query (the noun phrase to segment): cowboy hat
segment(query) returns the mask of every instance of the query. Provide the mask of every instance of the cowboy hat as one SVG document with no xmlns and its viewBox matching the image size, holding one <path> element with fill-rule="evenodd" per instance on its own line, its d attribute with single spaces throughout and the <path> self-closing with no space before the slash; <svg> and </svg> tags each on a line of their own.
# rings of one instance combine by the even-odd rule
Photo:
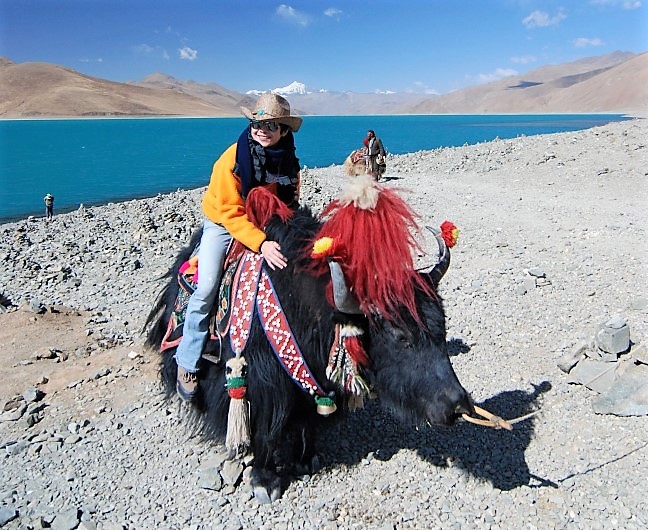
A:
<svg viewBox="0 0 648 530">
<path fill-rule="evenodd" d="M 245 107 L 240 107 L 244 116 L 251 120 L 258 121 L 275 121 L 279 123 L 287 125 L 292 131 L 297 132 L 302 124 L 303 118 L 291 115 L 290 104 L 286 99 L 279 95 L 271 93 L 264 93 L 258 99 L 254 107 L 256 110 L 252 111 Z"/>
</svg>

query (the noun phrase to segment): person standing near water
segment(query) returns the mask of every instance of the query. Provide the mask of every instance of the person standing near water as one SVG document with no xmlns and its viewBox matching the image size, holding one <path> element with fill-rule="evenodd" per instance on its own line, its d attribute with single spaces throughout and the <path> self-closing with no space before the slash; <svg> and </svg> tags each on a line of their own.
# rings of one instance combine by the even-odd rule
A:
<svg viewBox="0 0 648 530">
<path fill-rule="evenodd" d="M 368 155 L 369 159 L 368 164 L 368 172 L 376 181 L 380 180 L 381 174 L 379 166 L 384 163 L 384 159 L 386 155 L 381 139 L 376 136 L 374 130 L 368 130 L 367 134 L 368 146 Z"/>
<path fill-rule="evenodd" d="M 49 221 L 52 219 L 53 215 L 54 196 L 49 193 L 48 192 L 44 198 L 44 201 L 46 209 L 46 220 Z"/>
</svg>

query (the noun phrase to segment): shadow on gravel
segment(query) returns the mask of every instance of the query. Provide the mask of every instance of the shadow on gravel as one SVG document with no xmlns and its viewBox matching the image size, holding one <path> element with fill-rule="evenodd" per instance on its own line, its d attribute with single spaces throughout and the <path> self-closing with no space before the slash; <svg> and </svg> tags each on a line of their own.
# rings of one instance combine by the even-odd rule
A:
<svg viewBox="0 0 648 530">
<path fill-rule="evenodd" d="M 398 176 L 392 175 L 383 175 L 380 180 L 379 182 L 386 182 L 398 180 L 402 180 L 403 178 Z"/>
<path fill-rule="evenodd" d="M 452 357 L 460 355 L 458 354 L 468 353 L 471 349 L 469 345 L 460 338 L 452 338 L 447 341 L 448 356 Z"/>
<path fill-rule="evenodd" d="M 509 490 L 525 485 L 536 487 L 559 487 L 548 479 L 534 475 L 529 469 L 525 460 L 525 451 L 533 435 L 536 418 L 530 418 L 514 425 L 513 431 L 496 430 L 462 422 L 452 427 L 426 427 L 418 430 L 404 426 L 395 420 L 374 400 L 335 427 L 324 432 L 318 437 L 318 444 L 326 467 L 342 464 L 351 465 L 357 464 L 367 457 L 387 461 L 401 449 L 415 450 L 422 459 L 439 468 L 458 467 L 475 477 L 490 482 L 496 489 Z M 551 388 L 550 383 L 545 381 L 535 386 L 532 392 L 520 390 L 503 392 L 478 404 L 493 413 L 507 419 L 518 417 L 539 409 L 537 402 L 540 396 Z"/>
</svg>

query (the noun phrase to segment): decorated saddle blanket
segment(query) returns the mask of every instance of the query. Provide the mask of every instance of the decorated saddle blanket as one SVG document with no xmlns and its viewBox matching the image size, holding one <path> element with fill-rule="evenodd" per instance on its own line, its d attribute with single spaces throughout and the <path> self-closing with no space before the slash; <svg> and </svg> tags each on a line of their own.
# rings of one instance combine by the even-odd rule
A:
<svg viewBox="0 0 648 530">
<path fill-rule="evenodd" d="M 356 150 L 351 153 L 351 159 L 352 163 L 356 163 L 364 160 L 367 155 L 367 151 L 366 148 L 361 148 Z"/>
<path fill-rule="evenodd" d="M 218 295 L 210 319 L 210 336 L 202 357 L 216 363 L 220 362 L 222 341 L 228 336 L 233 353 L 239 356 L 245 351 L 253 317 L 258 318 L 277 360 L 294 382 L 306 393 L 312 395 L 317 403 L 319 414 L 328 415 L 336 409 L 331 392 L 325 391 L 312 374 L 288 323 L 271 280 L 263 266 L 263 257 L 234 244 L 228 253 Z M 369 388 L 359 375 L 358 366 L 367 364 L 368 360 L 359 339 L 362 331 L 352 326 L 341 326 L 337 324 L 335 339 L 330 351 L 327 378 L 341 387 L 354 403 L 369 393 Z M 177 277 L 179 287 L 176 299 L 161 346 L 161 351 L 177 346 L 181 340 L 188 302 L 197 285 L 198 275 L 197 248 L 190 259 L 180 267 Z"/>
<path fill-rule="evenodd" d="M 205 350 L 206 357 L 211 358 L 215 352 L 220 352 L 220 344 L 223 338 L 227 335 L 231 313 L 231 309 L 237 281 L 237 269 L 242 253 L 241 249 L 234 245 L 228 252 L 217 298 L 210 317 L 210 335 Z M 181 341 L 183 334 L 183 327 L 189 300 L 196 288 L 198 280 L 198 248 L 197 246 L 192 255 L 179 269 L 177 276 L 179 288 L 172 312 L 170 316 L 165 335 L 161 343 L 160 350 L 164 351 L 177 346 Z"/>
</svg>

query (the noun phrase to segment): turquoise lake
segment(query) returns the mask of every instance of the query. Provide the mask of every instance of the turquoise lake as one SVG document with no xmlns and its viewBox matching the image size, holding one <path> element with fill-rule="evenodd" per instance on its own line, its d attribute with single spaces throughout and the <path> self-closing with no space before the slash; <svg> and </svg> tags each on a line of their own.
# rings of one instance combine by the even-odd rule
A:
<svg viewBox="0 0 648 530">
<path fill-rule="evenodd" d="M 104 119 L 0 120 L 0 223 L 34 214 L 44 215 L 43 197 L 47 192 L 55 195 L 55 214 L 78 208 L 79 204 L 92 205 L 150 196 L 175 190 L 196 188 L 207 185 L 213 162 L 235 140 L 246 125 L 246 119 L 242 118 L 131 118 Z M 398 154 L 528 135 L 580 130 L 624 119 L 621 115 L 579 115 L 448 115 L 384 116 L 306 116 L 301 129 L 296 135 L 297 154 L 302 166 L 321 167 L 342 163 L 349 152 L 360 146 L 368 128 L 374 129 L 390 153 Z"/>
</svg>

